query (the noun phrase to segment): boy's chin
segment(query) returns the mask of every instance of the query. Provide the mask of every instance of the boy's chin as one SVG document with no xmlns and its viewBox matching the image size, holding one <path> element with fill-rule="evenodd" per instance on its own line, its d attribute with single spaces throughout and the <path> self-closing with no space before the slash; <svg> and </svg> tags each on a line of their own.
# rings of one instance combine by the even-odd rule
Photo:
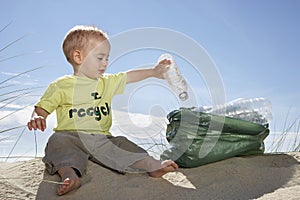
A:
<svg viewBox="0 0 300 200">
<path fill-rule="evenodd" d="M 97 79 L 103 76 L 103 73 L 96 73 L 98 74 L 94 74 L 92 77 L 95 79 Z"/>
</svg>

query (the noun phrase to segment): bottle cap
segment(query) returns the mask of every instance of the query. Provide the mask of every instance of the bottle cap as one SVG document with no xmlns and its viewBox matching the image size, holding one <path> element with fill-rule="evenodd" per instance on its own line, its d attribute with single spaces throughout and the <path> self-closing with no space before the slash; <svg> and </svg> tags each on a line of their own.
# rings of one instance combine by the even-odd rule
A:
<svg viewBox="0 0 300 200">
<path fill-rule="evenodd" d="M 181 101 L 184 101 L 188 99 L 188 93 L 187 92 L 183 92 L 179 94 L 179 97 Z"/>
<path fill-rule="evenodd" d="M 163 59 L 171 60 L 173 63 L 174 60 L 172 55 L 165 53 L 167 54 L 162 54 L 158 59 L 158 61 L 165 60 Z"/>
</svg>

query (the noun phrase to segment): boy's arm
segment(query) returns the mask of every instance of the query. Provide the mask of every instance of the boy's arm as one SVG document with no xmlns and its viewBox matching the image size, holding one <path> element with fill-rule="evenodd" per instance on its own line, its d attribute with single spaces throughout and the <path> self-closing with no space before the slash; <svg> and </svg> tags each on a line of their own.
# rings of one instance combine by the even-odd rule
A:
<svg viewBox="0 0 300 200">
<path fill-rule="evenodd" d="M 158 78 L 163 79 L 163 73 L 167 71 L 168 67 L 167 66 L 171 64 L 171 61 L 165 59 L 165 60 L 160 61 L 154 68 L 138 69 L 131 70 L 126 72 L 127 74 L 127 83 L 137 82 L 145 79 L 150 77 L 154 77 Z"/>
<path fill-rule="evenodd" d="M 33 111 L 31 119 L 27 124 L 28 129 L 30 130 L 35 129 L 33 130 L 41 129 L 39 130 L 44 131 L 46 128 L 46 119 L 49 114 L 47 111 L 42 108 L 38 107 L 35 107 L 34 111 Z"/>
</svg>

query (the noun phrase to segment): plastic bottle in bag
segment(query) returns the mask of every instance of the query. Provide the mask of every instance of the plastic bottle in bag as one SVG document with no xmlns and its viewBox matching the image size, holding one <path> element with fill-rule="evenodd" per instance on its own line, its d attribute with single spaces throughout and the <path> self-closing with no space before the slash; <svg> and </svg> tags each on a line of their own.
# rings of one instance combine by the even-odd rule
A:
<svg viewBox="0 0 300 200">
<path fill-rule="evenodd" d="M 187 83 L 181 74 L 179 69 L 172 55 L 168 54 L 163 54 L 159 57 L 158 61 L 160 62 L 162 60 L 166 59 L 171 61 L 171 63 L 168 70 L 163 75 L 165 79 L 166 79 L 170 87 L 177 96 L 178 94 L 179 99 L 182 101 L 184 101 L 188 99 L 188 95 L 187 91 L 188 89 L 188 85 Z"/>
<path fill-rule="evenodd" d="M 206 112 L 211 113 L 218 113 L 219 110 L 223 109 L 223 112 L 225 109 L 225 116 L 228 116 L 233 118 L 240 119 L 247 121 L 264 125 L 268 124 L 272 119 L 272 115 L 271 111 L 272 107 L 271 103 L 268 99 L 264 98 L 240 98 L 235 100 L 234 100 L 225 104 L 224 105 L 215 107 L 215 108 L 211 107 L 205 110 Z"/>
</svg>

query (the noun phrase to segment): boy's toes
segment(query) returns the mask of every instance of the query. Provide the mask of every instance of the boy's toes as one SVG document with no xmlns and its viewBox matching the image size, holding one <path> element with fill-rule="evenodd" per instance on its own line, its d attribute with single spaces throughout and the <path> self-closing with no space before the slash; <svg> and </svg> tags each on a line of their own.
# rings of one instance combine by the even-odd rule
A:
<svg viewBox="0 0 300 200">
<path fill-rule="evenodd" d="M 173 168 L 173 170 L 177 170 L 178 168 L 178 166 L 174 161 L 170 160 L 166 160 L 162 162 L 163 169 L 164 168 L 168 168 L 169 169 Z"/>
<path fill-rule="evenodd" d="M 161 177 L 165 174 L 169 172 L 172 172 L 177 170 L 178 168 L 178 166 L 174 161 L 168 160 L 161 162 L 161 168 L 155 171 L 149 172 L 149 175 L 156 178 L 160 178 Z"/>
<path fill-rule="evenodd" d="M 63 182 L 64 184 L 59 187 L 57 193 L 58 195 L 62 195 L 67 193 L 80 187 L 81 183 L 80 185 L 80 179 L 78 178 L 71 180 L 70 178 L 66 178 Z"/>
</svg>

